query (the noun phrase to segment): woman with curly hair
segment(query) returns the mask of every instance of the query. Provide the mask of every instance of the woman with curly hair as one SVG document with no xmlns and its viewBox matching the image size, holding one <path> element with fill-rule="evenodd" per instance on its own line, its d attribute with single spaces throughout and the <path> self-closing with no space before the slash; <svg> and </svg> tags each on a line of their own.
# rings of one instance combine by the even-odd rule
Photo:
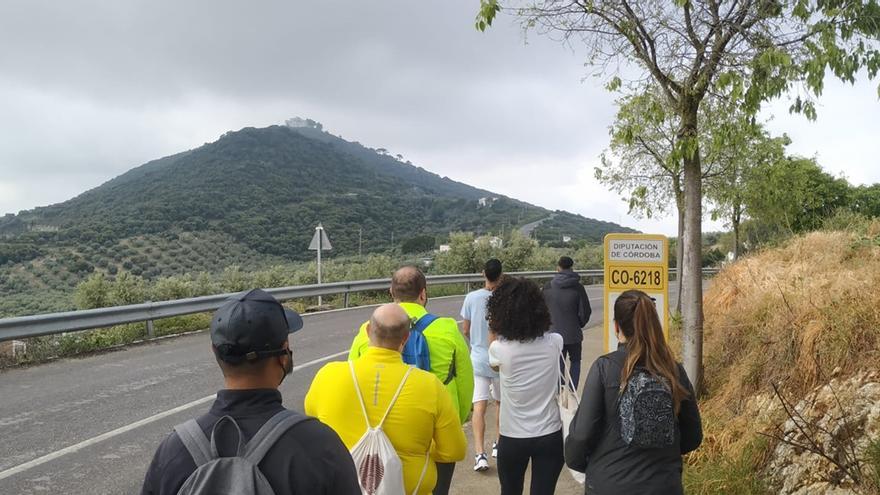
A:
<svg viewBox="0 0 880 495">
<path fill-rule="evenodd" d="M 558 364 L 564 341 L 559 334 L 549 333 L 550 314 L 539 287 L 534 283 L 523 278 L 505 278 L 496 288 L 486 304 L 492 341 L 489 347 L 490 366 L 500 371 L 501 401 L 497 465 L 502 495 L 520 495 L 523 491 L 525 470 L 532 461 L 530 494 L 537 495 L 553 494 L 564 462 L 562 427 L 556 395 L 558 390 L 559 371 Z"/>
</svg>

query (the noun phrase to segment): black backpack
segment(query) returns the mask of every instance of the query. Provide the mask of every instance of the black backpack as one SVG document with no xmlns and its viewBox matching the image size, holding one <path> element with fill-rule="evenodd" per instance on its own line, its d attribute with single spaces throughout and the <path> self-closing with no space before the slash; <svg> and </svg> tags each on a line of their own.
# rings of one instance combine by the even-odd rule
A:
<svg viewBox="0 0 880 495">
<path fill-rule="evenodd" d="M 231 416 L 224 416 L 214 424 L 210 441 L 194 419 L 175 427 L 175 431 L 196 464 L 196 469 L 187 479 L 178 491 L 178 495 L 220 495 L 231 494 L 274 495 L 274 491 L 265 476 L 258 467 L 264 456 L 286 431 L 302 422 L 313 418 L 288 410 L 282 410 L 267 421 L 249 442 L 245 443 L 239 426 Z M 224 423 L 231 425 L 237 435 L 237 449 L 233 457 L 223 457 L 218 450 L 218 443 Z"/>
<path fill-rule="evenodd" d="M 665 378 L 656 376 L 643 368 L 636 366 L 618 398 L 618 408 L 621 438 L 626 445 L 644 448 L 664 448 L 674 444 L 676 420 L 670 383 Z"/>
</svg>

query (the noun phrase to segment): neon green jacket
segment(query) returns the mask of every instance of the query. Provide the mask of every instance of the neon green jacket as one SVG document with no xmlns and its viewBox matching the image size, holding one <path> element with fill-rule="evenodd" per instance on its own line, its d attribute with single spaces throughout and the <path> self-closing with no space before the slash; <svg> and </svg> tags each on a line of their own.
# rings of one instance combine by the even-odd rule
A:
<svg viewBox="0 0 880 495">
<path fill-rule="evenodd" d="M 468 346 L 454 318 L 437 318 L 424 330 L 424 335 L 427 340 L 432 368 L 431 372 L 444 384 L 452 399 L 453 404 L 459 413 L 459 418 L 462 424 L 466 421 L 471 410 L 474 386 L 473 370 Z M 368 322 L 364 322 L 361 326 L 353 341 L 348 360 L 355 360 L 365 353 L 369 344 L 366 328 Z M 398 303 L 412 319 L 416 320 L 428 313 L 424 307 L 416 303 Z"/>
</svg>

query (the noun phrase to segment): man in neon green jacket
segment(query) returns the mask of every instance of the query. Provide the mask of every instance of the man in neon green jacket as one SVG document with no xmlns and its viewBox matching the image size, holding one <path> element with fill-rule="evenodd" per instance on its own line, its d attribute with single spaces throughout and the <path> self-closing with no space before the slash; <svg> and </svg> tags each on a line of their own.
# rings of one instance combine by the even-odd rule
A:
<svg viewBox="0 0 880 495">
<path fill-rule="evenodd" d="M 432 373 L 444 384 L 463 425 L 471 412 L 474 385 L 472 365 L 468 346 L 454 318 L 437 318 L 423 332 L 428 345 Z M 393 300 L 400 305 L 414 322 L 426 314 L 427 293 L 425 276 L 416 266 L 403 266 L 394 273 L 390 290 Z M 437 463 L 438 479 L 433 494 L 438 495 L 447 495 L 450 486 L 455 464 Z M 349 360 L 355 360 L 365 353 L 369 345 L 366 329 L 368 322 L 364 322 L 354 340 L 349 355 Z"/>
</svg>

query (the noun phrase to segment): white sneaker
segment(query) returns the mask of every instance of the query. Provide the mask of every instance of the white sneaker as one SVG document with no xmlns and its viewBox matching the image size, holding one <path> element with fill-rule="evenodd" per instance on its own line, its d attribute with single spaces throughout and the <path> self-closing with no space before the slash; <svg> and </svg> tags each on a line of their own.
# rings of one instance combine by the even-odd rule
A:
<svg viewBox="0 0 880 495">
<path fill-rule="evenodd" d="M 474 472 L 480 472 L 485 471 L 489 469 L 489 465 L 487 457 L 485 453 L 480 453 L 475 455 L 475 461 Z"/>
<path fill-rule="evenodd" d="M 491 450 L 491 455 L 493 458 L 497 458 L 498 453 L 497 442 L 493 442 L 492 451 Z"/>
</svg>

